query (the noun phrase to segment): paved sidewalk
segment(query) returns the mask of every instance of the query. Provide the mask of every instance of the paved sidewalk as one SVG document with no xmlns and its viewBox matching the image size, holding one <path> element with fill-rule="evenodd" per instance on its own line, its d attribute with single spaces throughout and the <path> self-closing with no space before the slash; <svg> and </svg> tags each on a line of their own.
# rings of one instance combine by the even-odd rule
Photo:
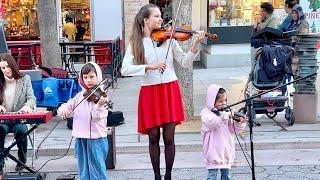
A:
<svg viewBox="0 0 320 180">
<path fill-rule="evenodd" d="M 315 159 L 315 157 L 320 157 L 320 150 L 309 150 L 305 149 L 297 150 L 287 149 L 286 151 L 276 150 L 259 150 L 255 151 L 255 169 L 257 179 L 266 179 L 270 180 L 279 179 L 294 179 L 298 180 L 305 179 L 312 179 L 316 180 L 320 179 L 320 172 L 319 159 Z M 141 180 L 149 180 L 153 178 L 152 168 L 148 154 L 119 154 L 117 157 L 117 164 L 114 170 L 108 170 L 108 176 L 110 180 L 124 180 L 128 179 Z M 192 179 L 196 180 L 205 179 L 206 173 L 201 152 L 177 152 L 173 172 L 173 179 L 178 180 L 182 179 L 187 180 Z M 59 160 L 50 162 L 39 172 L 43 173 L 47 173 L 47 179 L 55 179 L 64 175 L 72 174 L 77 175 L 76 166 L 76 159 L 72 156 L 68 156 Z M 232 169 L 232 173 L 233 179 L 242 179 L 244 180 L 251 179 L 251 171 L 242 153 L 238 151 L 236 155 L 235 165 Z M 54 157 L 40 157 L 35 164 L 35 169 L 39 169 L 47 160 Z M 14 163 L 8 160 L 6 172 L 12 172 L 14 168 Z M 163 154 L 161 157 L 161 162 L 162 174 L 164 174 L 165 169 Z"/>
<path fill-rule="evenodd" d="M 253 127 L 253 134 L 256 157 L 256 165 L 267 169 L 256 172 L 268 172 L 260 176 L 263 177 L 269 177 L 269 179 L 276 179 L 281 175 L 281 179 L 292 179 L 291 176 L 283 176 L 280 174 L 287 174 L 282 171 L 277 174 L 272 174 L 276 169 L 280 168 L 284 165 L 288 165 L 288 170 L 296 169 L 299 179 L 307 179 L 308 174 L 318 173 L 315 179 L 319 179 L 319 166 L 314 166 L 320 163 L 320 142 L 320 123 L 316 124 L 295 124 L 292 126 L 287 126 L 283 114 L 280 113 L 275 119 L 286 129 L 281 128 L 277 123 L 265 117 L 258 118 L 262 125 L 259 127 Z M 115 89 L 110 89 L 109 94 L 114 104 L 114 111 L 124 111 L 125 120 L 125 124 L 116 127 L 116 141 L 117 157 L 116 170 L 109 170 L 110 180 L 117 179 L 122 176 L 125 179 L 148 179 L 152 178 L 151 165 L 148 153 L 148 141 L 147 136 L 139 136 L 136 131 L 137 115 L 136 116 L 139 85 L 139 77 L 132 77 L 128 78 L 120 78 Z M 202 149 L 200 134 L 200 121 L 189 122 L 177 127 L 177 132 L 175 137 L 176 141 L 177 154 L 175 164 L 174 176 L 178 179 L 204 179 L 206 173 L 202 159 L 201 153 Z M 208 86 L 213 83 L 220 84 L 224 86 L 228 93 L 228 101 L 230 104 L 236 102 L 246 82 L 250 68 L 222 68 L 220 69 L 200 69 L 194 70 L 194 101 L 195 117 L 199 116 L 200 112 L 204 105 L 206 91 Z M 71 130 L 67 129 L 65 120 L 58 125 L 58 126 L 46 140 L 39 149 L 39 159 L 35 161 L 35 166 L 37 170 L 46 160 L 52 158 L 65 154 L 71 137 Z M 73 155 L 73 144 L 67 157 L 57 160 L 51 162 L 43 168 L 43 172 L 49 172 L 57 178 L 60 173 L 76 173 L 76 161 Z M 237 143 L 237 155 L 236 166 L 234 175 L 235 179 L 250 179 L 249 169 Z M 50 123 L 40 125 L 36 133 L 36 148 L 53 126 L 58 122 L 59 118 L 55 117 Z M 241 144 L 246 146 L 249 151 L 249 131 L 247 129 L 240 139 Z M 7 161 L 8 170 L 13 169 L 14 165 L 11 161 Z M 295 168 L 305 169 L 303 175 Z M 6 147 L 13 141 L 7 139 Z M 29 150 L 29 157 L 31 157 L 31 150 Z M 189 174 L 191 178 L 184 176 Z M 164 158 L 162 157 L 162 168 Z M 30 158 L 27 162 L 31 163 Z"/>
<path fill-rule="evenodd" d="M 121 78 L 118 83 L 115 89 L 109 89 L 110 99 L 114 102 L 114 110 L 124 111 L 125 124 L 116 127 L 116 145 L 119 153 L 147 151 L 146 147 L 148 143 L 147 136 L 139 136 L 136 131 L 137 115 L 137 102 L 139 86 L 140 81 L 139 77 L 132 77 L 128 78 Z M 319 142 L 320 132 L 320 124 L 295 124 L 292 126 L 285 126 L 286 121 L 281 113 L 275 119 L 286 128 L 287 132 L 271 119 L 263 117 L 259 119 L 263 125 L 259 127 L 254 127 L 254 141 L 258 149 L 267 149 L 288 147 L 291 148 L 295 146 L 299 148 L 303 147 L 308 148 L 320 148 Z M 200 112 L 204 105 L 206 90 L 209 85 L 213 83 L 224 85 L 228 93 L 228 100 L 229 104 L 236 102 L 240 95 L 241 90 L 243 90 L 249 72 L 249 68 L 219 68 L 217 69 L 202 69 L 194 70 L 194 102 L 195 116 L 199 116 Z M 66 122 L 62 121 L 58 126 L 46 140 L 39 149 L 39 155 L 50 155 L 63 154 L 68 146 L 72 131 L 66 128 Z M 177 126 L 176 141 L 178 147 L 185 145 L 189 145 L 195 148 L 201 148 L 200 129 L 201 124 L 199 120 L 188 122 L 182 125 Z M 58 121 L 60 117 L 56 117 L 50 123 L 40 125 L 36 132 L 36 148 L 50 130 Z M 248 130 L 243 135 L 246 142 L 249 142 Z M 10 140 L 5 144 L 9 145 L 11 142 Z M 239 106 L 235 109 L 238 109 L 243 106 Z"/>
</svg>

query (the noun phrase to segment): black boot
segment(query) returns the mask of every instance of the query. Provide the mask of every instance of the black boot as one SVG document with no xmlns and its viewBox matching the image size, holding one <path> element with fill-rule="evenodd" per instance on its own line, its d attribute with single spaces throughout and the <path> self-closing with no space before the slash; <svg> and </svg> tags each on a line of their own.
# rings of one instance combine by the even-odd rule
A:
<svg viewBox="0 0 320 180">
<path fill-rule="evenodd" d="M 164 180 L 172 180 L 171 175 L 172 174 L 168 175 L 167 174 L 164 176 Z"/>
<path fill-rule="evenodd" d="M 156 175 L 155 173 L 154 177 L 155 175 L 155 180 L 161 180 L 161 175 L 160 174 Z"/>
</svg>

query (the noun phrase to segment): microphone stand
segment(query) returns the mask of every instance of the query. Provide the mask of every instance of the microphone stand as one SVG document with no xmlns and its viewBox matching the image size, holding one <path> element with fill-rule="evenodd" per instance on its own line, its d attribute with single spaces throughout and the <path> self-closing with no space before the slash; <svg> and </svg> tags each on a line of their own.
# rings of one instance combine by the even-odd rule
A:
<svg viewBox="0 0 320 180">
<path fill-rule="evenodd" d="M 317 73 L 316 71 L 315 73 L 308 75 L 304 77 L 299 78 L 295 80 L 268 90 L 262 92 L 245 99 L 242 100 L 230 105 L 224 107 L 219 111 L 224 111 L 234 106 L 242 103 L 246 103 L 247 110 L 248 114 L 248 119 L 250 131 L 250 141 L 251 159 L 251 164 L 252 180 L 256 180 L 255 175 L 254 153 L 253 134 L 253 120 L 252 113 L 253 99 L 257 97 L 272 91 L 276 90 L 280 88 L 291 84 L 307 78 L 318 74 Z"/>
</svg>

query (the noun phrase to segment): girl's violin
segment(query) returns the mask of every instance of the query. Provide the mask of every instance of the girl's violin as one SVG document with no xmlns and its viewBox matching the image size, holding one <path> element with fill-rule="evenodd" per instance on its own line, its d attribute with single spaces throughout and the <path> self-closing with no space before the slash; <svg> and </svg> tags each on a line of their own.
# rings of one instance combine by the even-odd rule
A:
<svg viewBox="0 0 320 180">
<path fill-rule="evenodd" d="M 101 88 L 96 89 L 97 86 L 95 86 L 89 89 L 85 92 L 84 93 L 83 95 L 86 99 L 90 94 L 90 98 L 89 96 L 87 100 L 89 102 L 93 101 L 91 102 L 97 103 L 101 97 L 101 96 L 103 97 L 107 97 L 107 92 L 102 90 Z M 112 103 L 109 99 L 106 103 L 106 107 L 110 108 L 108 109 L 113 109 L 113 101 Z M 94 92 L 93 93 L 93 94 L 90 93 Z"/>
<path fill-rule="evenodd" d="M 106 97 L 107 97 L 107 93 L 106 92 L 101 90 L 101 88 L 96 89 L 97 86 L 95 86 L 91 88 L 86 91 L 83 95 L 85 98 L 89 95 L 91 96 L 89 97 L 88 97 L 87 101 L 97 103 L 101 97 L 101 96 Z M 90 93 L 94 92 L 93 93 L 93 94 Z"/>
<path fill-rule="evenodd" d="M 191 26 L 185 25 L 180 28 L 176 28 L 172 36 L 172 38 L 173 38 L 178 41 L 185 41 L 189 39 L 193 34 L 197 34 L 199 32 L 192 30 Z M 172 28 L 170 27 L 166 28 L 166 29 L 164 28 L 156 29 L 151 32 L 151 37 L 154 41 L 159 42 L 163 42 L 167 40 L 168 39 L 170 39 L 171 33 Z M 208 39 L 212 40 L 216 40 L 218 37 L 218 35 L 205 32 L 207 33 L 205 35 Z"/>
</svg>

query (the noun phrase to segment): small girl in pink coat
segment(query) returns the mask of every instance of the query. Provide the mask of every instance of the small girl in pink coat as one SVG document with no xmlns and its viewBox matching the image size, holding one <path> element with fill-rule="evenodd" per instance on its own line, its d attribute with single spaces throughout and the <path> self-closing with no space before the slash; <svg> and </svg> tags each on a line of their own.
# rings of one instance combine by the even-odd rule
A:
<svg viewBox="0 0 320 180">
<path fill-rule="evenodd" d="M 206 107 L 202 110 L 201 114 L 201 118 L 202 124 L 201 130 L 203 145 L 203 151 L 205 162 L 208 172 L 207 180 L 215 180 L 217 176 L 219 168 L 221 172 L 221 180 L 231 180 L 230 169 L 234 160 L 235 155 L 234 134 L 243 131 L 246 125 L 246 118 L 240 118 L 238 122 L 232 120 L 230 112 L 222 111 L 217 111 L 227 104 L 227 95 L 225 90 L 221 87 L 213 84 L 208 87 L 206 101 Z"/>
</svg>

